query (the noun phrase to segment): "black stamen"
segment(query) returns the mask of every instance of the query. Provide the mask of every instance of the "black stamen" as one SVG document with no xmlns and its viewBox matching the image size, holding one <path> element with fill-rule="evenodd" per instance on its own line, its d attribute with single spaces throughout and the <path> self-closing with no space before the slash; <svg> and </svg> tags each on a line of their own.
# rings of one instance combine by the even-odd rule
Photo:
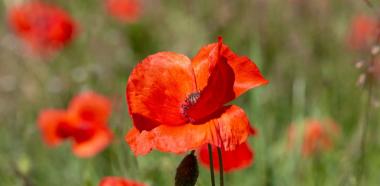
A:
<svg viewBox="0 0 380 186">
<path fill-rule="evenodd" d="M 194 92 L 196 93 L 192 93 L 187 97 L 188 98 L 184 101 L 190 105 L 194 105 L 199 98 L 200 97 L 200 93 L 198 92 Z"/>
<path fill-rule="evenodd" d="M 182 105 L 182 115 L 184 115 L 187 120 L 191 122 L 195 122 L 194 121 L 191 117 L 188 116 L 187 111 L 191 106 L 195 105 L 200 96 L 200 92 L 196 92 L 192 93 L 187 97 L 185 101 Z"/>
</svg>

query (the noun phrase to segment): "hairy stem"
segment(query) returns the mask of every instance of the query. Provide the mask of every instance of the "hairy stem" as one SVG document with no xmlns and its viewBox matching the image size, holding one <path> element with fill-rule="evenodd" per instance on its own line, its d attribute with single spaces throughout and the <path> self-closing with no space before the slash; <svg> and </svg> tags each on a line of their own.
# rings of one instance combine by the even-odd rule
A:
<svg viewBox="0 0 380 186">
<path fill-rule="evenodd" d="M 219 162 L 220 178 L 220 186 L 224 186 L 224 179 L 223 170 L 224 172 L 223 168 L 223 165 L 222 152 L 220 147 L 217 147 L 218 155 Z"/>
<path fill-rule="evenodd" d="M 210 173 L 212 186 L 215 186 L 215 182 L 214 171 L 213 159 L 212 148 L 211 144 L 208 144 L 209 162 L 210 160 Z"/>
</svg>

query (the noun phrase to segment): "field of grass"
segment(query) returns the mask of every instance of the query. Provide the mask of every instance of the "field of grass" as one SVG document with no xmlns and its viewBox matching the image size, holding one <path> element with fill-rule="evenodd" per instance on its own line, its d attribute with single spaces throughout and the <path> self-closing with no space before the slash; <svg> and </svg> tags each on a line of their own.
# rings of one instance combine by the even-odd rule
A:
<svg viewBox="0 0 380 186">
<path fill-rule="evenodd" d="M 268 85 L 250 90 L 233 102 L 244 109 L 258 133 L 254 138 L 249 138 L 249 144 L 255 151 L 255 162 L 248 168 L 225 174 L 225 186 L 352 186 L 356 185 L 371 186 L 380 186 L 380 140 L 379 79 L 374 78 L 358 86 L 358 79 L 367 73 L 365 69 L 356 67 L 357 62 L 371 60 L 375 56 L 374 47 L 366 49 L 354 49 L 348 45 L 347 37 L 351 30 L 351 20 L 358 15 L 378 16 L 380 4 L 375 1 L 369 7 L 364 0 L 237 0 L 142 0 L 143 12 L 136 21 L 129 23 L 121 22 L 108 15 L 102 0 L 45 0 L 64 9 L 75 19 L 79 29 L 72 42 L 54 55 L 47 57 L 32 56 L 25 53 L 22 43 L 9 26 L 7 19 L 7 10 L 15 0 L 2 0 L 0 7 L 0 186 L 96 186 L 104 176 L 118 176 L 138 180 L 152 186 L 174 185 L 175 170 L 184 155 L 179 155 L 154 151 L 145 156 L 135 157 L 124 139 L 124 135 L 132 127 L 125 96 L 125 88 L 130 72 L 137 63 L 149 55 L 161 51 L 172 51 L 193 57 L 202 46 L 215 42 L 218 36 L 223 36 L 225 44 L 238 54 L 249 56 L 259 67 L 264 77 L 270 81 Z M 79 158 L 73 154 L 69 142 L 51 149 L 44 142 L 37 124 L 37 118 L 40 111 L 47 108 L 66 108 L 72 97 L 85 90 L 92 90 L 108 97 L 112 102 L 112 114 L 108 122 L 115 136 L 111 144 L 103 151 L 92 158 Z M 302 155 L 300 136 L 294 146 L 289 146 L 288 127 L 292 124 L 302 127 L 309 118 L 320 120 L 330 119 L 334 121 L 339 129 L 332 142 L 331 148 L 309 156 Z M 209 170 L 201 166 L 197 186 L 210 185 Z"/>
</svg>

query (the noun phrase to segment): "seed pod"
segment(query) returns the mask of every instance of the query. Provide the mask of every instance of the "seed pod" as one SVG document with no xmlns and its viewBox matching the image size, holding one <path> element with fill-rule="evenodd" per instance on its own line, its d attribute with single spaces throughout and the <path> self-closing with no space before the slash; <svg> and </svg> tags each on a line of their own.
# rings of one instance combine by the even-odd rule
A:
<svg viewBox="0 0 380 186">
<path fill-rule="evenodd" d="M 193 151 L 183 159 L 177 168 L 175 179 L 175 186 L 194 186 L 196 183 L 197 179 L 199 175 L 198 166 L 197 160 L 194 154 L 194 151 Z"/>
</svg>

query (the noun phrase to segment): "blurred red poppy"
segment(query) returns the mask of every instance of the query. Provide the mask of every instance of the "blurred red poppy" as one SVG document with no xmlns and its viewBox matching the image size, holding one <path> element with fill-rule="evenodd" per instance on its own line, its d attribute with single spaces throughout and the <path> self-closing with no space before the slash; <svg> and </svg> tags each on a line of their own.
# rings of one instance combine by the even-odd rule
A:
<svg viewBox="0 0 380 186">
<path fill-rule="evenodd" d="M 118 20 L 124 22 L 134 22 L 140 17 L 141 11 L 141 4 L 140 0 L 105 0 L 106 8 L 109 14 Z"/>
<path fill-rule="evenodd" d="M 199 52 L 192 60 L 183 55 L 171 52 L 160 52 L 146 58 L 136 66 L 129 78 L 126 91 L 130 114 L 133 120 L 134 128 L 130 130 L 126 136 L 126 141 L 137 156 L 149 153 L 153 148 L 165 152 L 182 153 L 199 147 L 208 143 L 223 148 L 228 151 L 233 150 L 240 144 L 245 142 L 250 131 L 248 118 L 242 109 L 234 105 L 223 106 L 250 89 L 267 83 L 256 66 L 249 58 L 238 56 L 222 43 L 221 37 L 219 42 L 205 46 Z"/>
<path fill-rule="evenodd" d="M 318 152 L 323 151 L 330 149 L 333 145 L 333 139 L 339 132 L 339 127 L 333 122 L 329 120 L 322 121 L 313 119 L 309 119 L 311 120 L 307 120 L 302 131 L 302 147 L 301 145 L 303 155 L 308 156 L 314 154 Z M 294 147 L 296 141 L 297 133 L 297 128 L 293 123 L 288 130 L 288 147 Z"/>
<path fill-rule="evenodd" d="M 254 151 L 250 148 L 248 143 L 246 142 L 237 146 L 235 150 L 230 151 L 226 151 L 222 149 L 222 153 L 223 167 L 224 172 L 229 172 L 242 169 L 249 167 L 253 163 L 254 159 Z M 210 163 L 208 149 L 208 145 L 206 144 L 199 148 L 198 151 L 198 158 L 200 163 L 208 168 L 210 168 Z M 214 146 L 212 146 L 212 150 L 213 162 L 214 170 L 219 171 L 219 162 L 217 148 Z M 256 135 L 256 130 L 252 127 L 250 133 L 252 136 Z"/>
<path fill-rule="evenodd" d="M 42 55 L 49 54 L 60 49 L 71 41 L 75 34 L 76 26 L 70 16 L 63 10 L 55 6 L 36 1 L 25 3 L 11 8 L 8 13 L 8 21 L 15 34 L 21 38 L 30 50 L 34 53 Z"/>
<path fill-rule="evenodd" d="M 102 150 L 111 142 L 113 135 L 107 126 L 107 122 L 111 109 L 111 105 L 108 99 L 92 92 L 85 92 L 75 97 L 72 101 L 67 111 L 63 110 L 56 110 L 52 109 L 44 110 L 40 113 L 38 120 L 39 126 L 42 132 L 44 140 L 48 145 L 54 146 L 59 144 L 62 140 L 69 139 L 73 142 L 73 153 L 80 157 L 90 157 Z"/>
<path fill-rule="evenodd" d="M 359 15 L 355 17 L 352 21 L 347 40 L 349 45 L 352 49 L 365 49 L 369 47 L 371 47 L 371 45 L 374 41 L 376 38 L 376 34 L 378 27 L 378 23 L 376 19 L 372 17 L 364 15 Z"/>
<path fill-rule="evenodd" d="M 125 179 L 121 177 L 104 177 L 100 182 L 99 186 L 147 186 L 144 184 L 140 183 L 130 180 Z"/>
</svg>

